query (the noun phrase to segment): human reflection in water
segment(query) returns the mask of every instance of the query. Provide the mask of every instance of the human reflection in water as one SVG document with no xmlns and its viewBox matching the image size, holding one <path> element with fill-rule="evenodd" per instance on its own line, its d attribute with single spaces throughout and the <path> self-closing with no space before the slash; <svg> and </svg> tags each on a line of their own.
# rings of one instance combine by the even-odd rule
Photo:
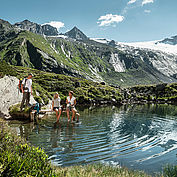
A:
<svg viewBox="0 0 177 177">
<path fill-rule="evenodd" d="M 37 134 L 39 134 L 40 128 L 38 124 L 34 122 L 31 122 L 31 123 L 26 126 L 25 126 L 22 124 L 20 124 L 19 129 L 19 133 L 21 137 L 24 137 L 28 140 L 30 132 L 31 132 L 35 130 Z"/>
<path fill-rule="evenodd" d="M 53 148 L 57 148 L 58 146 L 58 142 L 61 138 L 61 134 L 63 127 L 62 129 L 62 124 L 59 122 L 55 122 L 53 127 L 51 131 L 51 139 L 50 140 L 52 149 Z"/>
<path fill-rule="evenodd" d="M 75 134 L 75 126 L 76 125 L 72 124 L 67 123 L 67 128 L 65 132 L 66 134 L 66 141 L 70 142 L 68 143 L 68 147 L 70 151 L 71 150 L 73 145 L 72 143 L 74 132 Z"/>
<path fill-rule="evenodd" d="M 72 141 L 74 137 L 73 136 L 75 133 L 75 126 L 77 125 L 73 124 L 70 124 L 68 121 L 67 125 L 65 122 L 56 122 L 54 125 L 52 130 L 51 131 L 51 136 L 50 140 L 52 148 L 56 148 L 60 147 L 62 150 L 66 151 L 70 151 L 72 149 L 73 145 Z"/>
</svg>

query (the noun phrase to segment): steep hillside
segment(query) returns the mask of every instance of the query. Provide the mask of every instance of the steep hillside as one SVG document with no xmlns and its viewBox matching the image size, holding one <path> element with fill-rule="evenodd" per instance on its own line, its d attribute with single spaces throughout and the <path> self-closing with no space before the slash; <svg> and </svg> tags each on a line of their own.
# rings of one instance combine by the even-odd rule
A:
<svg viewBox="0 0 177 177">
<path fill-rule="evenodd" d="M 22 29 L 20 30 L 6 22 L 0 20 L 0 31 L 2 31 L 0 37 L 0 60 L 4 60 L 12 65 L 34 68 L 39 70 L 83 78 L 100 82 L 106 82 L 113 85 L 130 86 L 140 84 L 154 84 L 164 82 L 173 82 L 177 80 L 173 76 L 176 72 L 170 68 L 164 72 L 163 67 L 157 67 L 159 61 L 163 60 L 170 63 L 169 59 L 175 61 L 172 56 L 164 54 L 164 56 L 156 51 L 150 51 L 142 49 L 137 49 L 132 47 L 118 46 L 114 40 L 104 44 L 90 39 L 76 27 L 65 34 L 68 38 L 62 38 L 59 36 L 44 36 L 36 34 L 37 32 L 33 33 L 29 31 L 21 30 L 25 29 L 24 24 Z"/>
<path fill-rule="evenodd" d="M 120 104 L 121 98 L 122 100 L 122 95 L 120 94 L 120 90 L 119 88 L 110 86 L 103 83 L 93 82 L 85 79 L 74 77 L 58 74 L 46 72 L 34 69 L 18 66 L 16 66 L 10 65 L 3 61 L 0 66 L 0 77 L 4 77 L 6 75 L 14 76 L 20 79 L 21 78 L 27 77 L 28 73 L 33 73 L 34 77 L 33 78 L 33 93 L 34 99 L 45 104 L 49 103 L 49 99 L 52 99 L 54 93 L 57 92 L 59 93 L 62 100 L 63 105 L 64 104 L 69 91 L 73 90 L 75 95 L 77 99 L 77 103 L 81 105 L 91 104 L 106 104 L 104 103 Z M 17 84 L 16 86 L 13 87 L 17 87 Z"/>
</svg>

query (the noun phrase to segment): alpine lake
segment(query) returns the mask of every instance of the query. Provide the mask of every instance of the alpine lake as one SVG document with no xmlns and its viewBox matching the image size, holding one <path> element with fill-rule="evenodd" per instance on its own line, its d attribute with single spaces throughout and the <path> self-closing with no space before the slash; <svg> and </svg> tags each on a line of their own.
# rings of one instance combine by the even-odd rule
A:
<svg viewBox="0 0 177 177">
<path fill-rule="evenodd" d="M 15 130 L 19 136 L 24 137 L 33 145 L 41 147 L 45 150 L 53 164 L 59 166 L 65 166 L 82 165 L 92 163 L 101 163 L 106 165 L 119 166 L 125 166 L 131 169 L 142 170 L 150 174 L 156 174 L 162 172 L 163 167 L 168 164 L 177 165 L 177 106 L 173 105 L 125 105 L 120 107 L 108 106 L 82 108 L 78 108 L 80 115 L 80 119 L 79 123 L 68 123 L 67 120 L 66 113 L 62 113 L 59 123 L 55 124 L 56 120 L 55 114 L 49 115 L 42 119 L 35 122 L 9 121 L 11 129 Z"/>
</svg>

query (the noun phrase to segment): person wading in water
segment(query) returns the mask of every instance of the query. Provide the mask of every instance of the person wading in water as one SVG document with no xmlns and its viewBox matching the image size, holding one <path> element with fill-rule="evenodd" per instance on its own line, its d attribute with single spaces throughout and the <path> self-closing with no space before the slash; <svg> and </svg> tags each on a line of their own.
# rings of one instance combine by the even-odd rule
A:
<svg viewBox="0 0 177 177">
<path fill-rule="evenodd" d="M 22 89 L 23 96 L 20 109 L 22 112 L 23 106 L 24 108 L 24 104 L 25 102 L 25 106 L 29 106 L 30 99 L 30 95 L 32 95 L 32 80 L 33 74 L 31 73 L 27 75 L 29 76 L 28 77 L 23 79 L 21 86 L 21 91 Z"/>
<path fill-rule="evenodd" d="M 70 90 L 69 95 L 66 100 L 67 107 L 66 108 L 68 120 L 68 123 L 70 121 L 70 117 L 69 112 L 72 111 L 72 117 L 71 121 L 72 123 L 74 116 L 75 118 L 76 111 L 75 107 L 76 103 L 76 99 L 73 95 L 73 91 L 71 91 Z"/>
<path fill-rule="evenodd" d="M 61 100 L 58 93 L 56 93 L 55 92 L 54 97 L 52 101 L 52 111 L 55 111 L 56 113 L 57 122 L 59 122 L 59 117 L 60 119 L 62 109 L 61 108 L 60 102 Z"/>
</svg>

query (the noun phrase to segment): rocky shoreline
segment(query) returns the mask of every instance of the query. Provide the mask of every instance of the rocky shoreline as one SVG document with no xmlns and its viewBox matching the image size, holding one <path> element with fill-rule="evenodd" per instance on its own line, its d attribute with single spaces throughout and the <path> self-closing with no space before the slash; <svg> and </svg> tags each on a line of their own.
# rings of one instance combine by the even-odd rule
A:
<svg viewBox="0 0 177 177">
<path fill-rule="evenodd" d="M 154 85 L 140 86 L 136 86 L 125 89 L 123 89 L 121 93 L 123 94 L 123 100 L 120 102 L 123 104 L 176 104 L 177 102 L 177 89 L 176 91 L 177 86 L 176 83 L 171 84 L 163 83 L 161 84 Z"/>
</svg>

